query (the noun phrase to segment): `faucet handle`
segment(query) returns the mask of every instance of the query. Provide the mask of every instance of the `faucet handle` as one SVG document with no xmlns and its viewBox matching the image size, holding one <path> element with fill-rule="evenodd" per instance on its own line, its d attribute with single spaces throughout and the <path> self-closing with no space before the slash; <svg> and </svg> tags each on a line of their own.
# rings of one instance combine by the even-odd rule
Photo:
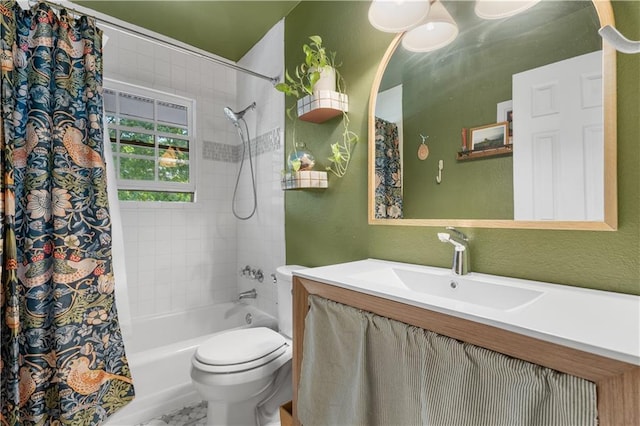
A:
<svg viewBox="0 0 640 426">
<path fill-rule="evenodd" d="M 450 234 L 449 233 L 439 232 L 437 235 L 440 241 L 443 242 L 449 242 L 450 238 Z"/>
<path fill-rule="evenodd" d="M 246 266 L 240 269 L 240 276 L 245 277 L 249 276 L 251 272 L 251 267 L 248 265 L 246 265 Z"/>
<path fill-rule="evenodd" d="M 456 234 L 456 236 L 466 242 L 470 241 L 469 240 L 469 238 L 463 233 L 452 226 L 448 226 L 444 229 L 451 231 Z"/>
</svg>

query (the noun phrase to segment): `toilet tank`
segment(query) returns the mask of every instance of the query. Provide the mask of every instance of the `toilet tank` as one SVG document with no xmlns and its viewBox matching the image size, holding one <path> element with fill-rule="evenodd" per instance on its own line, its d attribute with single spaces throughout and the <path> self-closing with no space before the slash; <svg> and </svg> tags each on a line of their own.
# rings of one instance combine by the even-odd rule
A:
<svg viewBox="0 0 640 426">
<path fill-rule="evenodd" d="M 292 297 L 292 272 L 296 270 L 306 269 L 306 267 L 298 265 L 286 265 L 276 268 L 277 286 L 278 320 L 279 331 L 287 337 L 292 338 L 293 334 L 292 324 L 293 316 L 292 306 L 293 302 Z"/>
</svg>

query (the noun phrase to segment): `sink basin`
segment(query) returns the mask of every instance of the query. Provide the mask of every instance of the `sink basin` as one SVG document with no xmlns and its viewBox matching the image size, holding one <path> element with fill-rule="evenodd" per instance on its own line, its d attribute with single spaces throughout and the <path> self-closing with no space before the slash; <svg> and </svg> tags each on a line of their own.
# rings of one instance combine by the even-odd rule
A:
<svg viewBox="0 0 640 426">
<path fill-rule="evenodd" d="M 386 267 L 375 270 L 353 274 L 350 278 L 384 286 L 408 290 L 422 294 L 448 299 L 469 304 L 507 311 L 519 308 L 533 302 L 545 293 L 541 291 L 516 287 L 475 280 L 470 276 L 457 276 L 439 271 L 405 269 L 398 267 Z"/>
<path fill-rule="evenodd" d="M 630 295 L 473 272 L 463 276 L 455 276 L 450 269 L 374 259 L 366 259 L 351 262 L 295 271 L 294 275 L 318 282 L 465 319 L 489 325 L 550 342 L 605 356 L 640 366 L 640 296 Z"/>
</svg>

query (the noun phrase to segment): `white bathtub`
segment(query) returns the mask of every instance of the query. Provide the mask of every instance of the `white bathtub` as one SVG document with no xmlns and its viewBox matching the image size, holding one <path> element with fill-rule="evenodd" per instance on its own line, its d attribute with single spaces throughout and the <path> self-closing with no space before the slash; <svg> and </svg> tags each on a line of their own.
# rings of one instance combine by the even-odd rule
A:
<svg viewBox="0 0 640 426">
<path fill-rule="evenodd" d="M 125 426 L 134 425 L 182 407 L 199 399 L 191 383 L 190 374 L 191 358 L 199 344 L 217 332 L 230 329 L 262 326 L 277 329 L 277 322 L 275 318 L 252 306 L 242 303 L 225 303 L 183 312 L 134 320 L 132 337 L 125 339 L 125 347 L 134 382 L 136 396 L 134 401 L 112 416 L 105 425 L 112 426 Z M 249 313 L 251 324 L 247 323 Z"/>
</svg>

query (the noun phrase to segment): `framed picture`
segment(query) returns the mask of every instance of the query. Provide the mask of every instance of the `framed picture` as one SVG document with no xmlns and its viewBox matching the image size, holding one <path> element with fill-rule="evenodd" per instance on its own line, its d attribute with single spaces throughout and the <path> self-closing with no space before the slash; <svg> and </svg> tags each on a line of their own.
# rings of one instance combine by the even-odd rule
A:
<svg viewBox="0 0 640 426">
<path fill-rule="evenodd" d="M 498 148 L 507 144 L 508 138 L 508 124 L 507 120 L 502 122 L 470 129 L 471 149 L 473 151 L 478 151 Z"/>
<path fill-rule="evenodd" d="M 513 135 L 513 104 L 512 100 L 508 100 L 497 104 L 497 115 L 496 122 L 508 122 L 508 127 L 509 131 L 508 136 L 508 143 L 511 144 Z"/>
</svg>

